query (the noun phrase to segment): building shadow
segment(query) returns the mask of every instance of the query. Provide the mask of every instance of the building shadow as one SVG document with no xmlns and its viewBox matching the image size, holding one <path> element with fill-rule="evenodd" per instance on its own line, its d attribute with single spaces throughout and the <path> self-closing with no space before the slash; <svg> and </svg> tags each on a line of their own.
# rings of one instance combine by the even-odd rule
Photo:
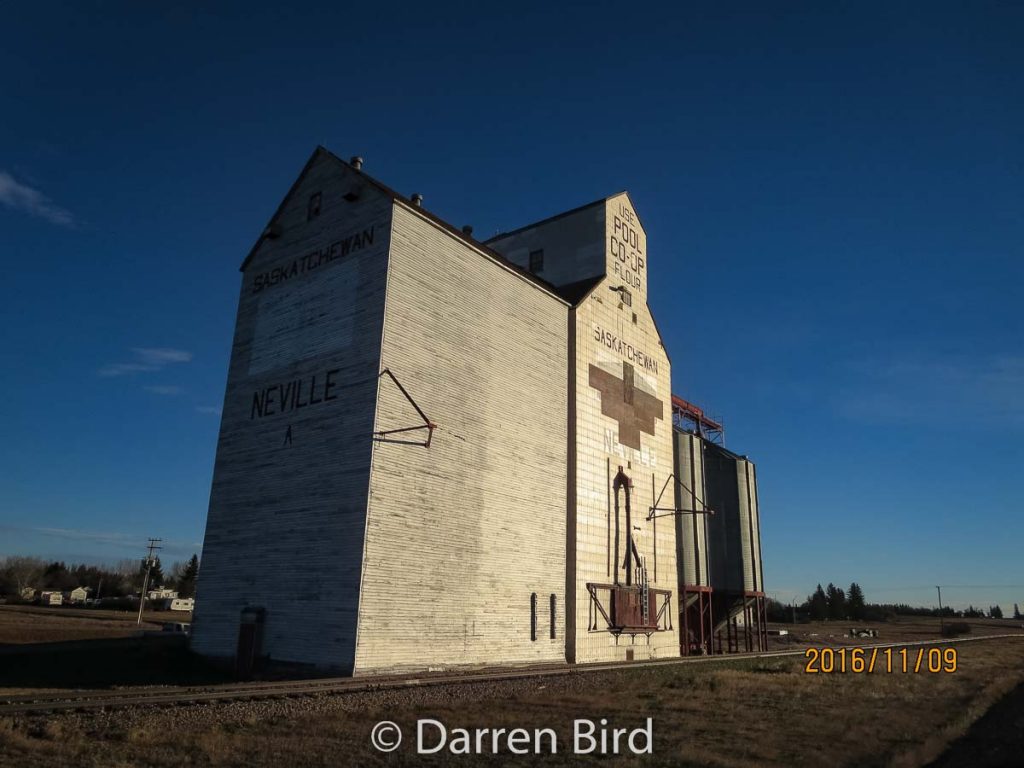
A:
<svg viewBox="0 0 1024 768">
<path fill-rule="evenodd" d="M 230 676 L 189 651 L 186 636 L 156 634 L 139 637 L 87 640 L 39 644 L 9 645 L 0 646 L 0 696 L 5 688 L 59 688 L 105 689 L 124 686 L 209 684 L 230 681 Z"/>
<path fill-rule="evenodd" d="M 1010 767 L 1024 765 L 1024 683 L 1019 685 L 993 705 L 988 712 L 975 722 L 965 735 L 954 741 L 939 759 L 930 764 L 927 768 L 981 768 Z"/>
</svg>

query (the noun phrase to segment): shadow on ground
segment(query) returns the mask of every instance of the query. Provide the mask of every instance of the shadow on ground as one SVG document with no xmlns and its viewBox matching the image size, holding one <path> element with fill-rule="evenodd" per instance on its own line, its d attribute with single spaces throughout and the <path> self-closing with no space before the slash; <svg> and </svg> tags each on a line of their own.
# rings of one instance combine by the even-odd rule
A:
<svg viewBox="0 0 1024 768">
<path fill-rule="evenodd" d="M 5 646 L 0 650 L 0 695 L 3 688 L 89 688 L 104 689 L 135 685 L 183 685 L 227 682 L 230 678 L 224 672 L 213 667 L 189 651 L 184 636 L 158 636 L 88 640 L 37 645 Z"/>
<path fill-rule="evenodd" d="M 930 764 L 927 768 L 981 768 L 1014 767 L 1024 765 L 1024 684 L 1021 684 L 997 702 L 986 714 L 976 721 L 966 734 L 952 743 L 939 759 Z"/>
</svg>

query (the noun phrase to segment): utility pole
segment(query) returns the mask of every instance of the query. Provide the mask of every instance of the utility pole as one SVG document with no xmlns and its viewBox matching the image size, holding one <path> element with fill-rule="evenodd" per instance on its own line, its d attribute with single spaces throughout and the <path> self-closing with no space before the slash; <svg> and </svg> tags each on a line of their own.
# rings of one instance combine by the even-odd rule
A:
<svg viewBox="0 0 1024 768">
<path fill-rule="evenodd" d="M 146 590 L 148 586 L 150 571 L 154 563 L 154 551 L 163 548 L 157 545 L 163 539 L 155 538 L 149 538 L 147 547 L 148 553 L 145 562 L 145 568 L 144 579 L 140 596 L 140 604 L 137 622 L 137 625 L 141 625 L 143 611 L 145 603 Z"/>
<path fill-rule="evenodd" d="M 941 594 L 941 586 L 936 585 L 936 588 L 938 593 L 938 597 L 940 617 L 940 635 L 944 628 L 944 619 L 942 607 Z"/>
</svg>

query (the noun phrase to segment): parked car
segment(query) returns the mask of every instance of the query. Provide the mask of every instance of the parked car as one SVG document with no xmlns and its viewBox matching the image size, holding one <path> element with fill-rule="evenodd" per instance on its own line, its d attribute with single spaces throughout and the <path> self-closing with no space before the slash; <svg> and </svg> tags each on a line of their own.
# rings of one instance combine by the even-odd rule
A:
<svg viewBox="0 0 1024 768">
<path fill-rule="evenodd" d="M 191 624 L 182 622 L 165 622 L 162 626 L 162 632 L 188 635 L 190 634 Z"/>
</svg>

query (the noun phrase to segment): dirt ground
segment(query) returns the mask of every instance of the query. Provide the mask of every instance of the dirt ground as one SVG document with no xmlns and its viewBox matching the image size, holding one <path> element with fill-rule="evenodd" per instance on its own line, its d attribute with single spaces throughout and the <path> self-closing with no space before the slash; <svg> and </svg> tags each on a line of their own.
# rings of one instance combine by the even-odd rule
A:
<svg viewBox="0 0 1024 768">
<path fill-rule="evenodd" d="M 157 642 L 143 642 L 142 634 L 159 632 L 166 621 L 189 621 L 189 614 L 177 612 L 145 612 L 141 626 L 135 614 L 118 611 L 64 607 L 0 606 L 0 696 L 26 694 L 35 692 L 54 693 L 84 689 L 109 689 L 130 686 L 170 685 L 185 682 L 221 682 L 224 676 L 212 673 L 187 651 L 185 638 L 160 635 Z"/>
<path fill-rule="evenodd" d="M 142 626 L 136 624 L 137 614 L 133 612 L 79 608 L 0 605 L 0 646 L 101 639 L 133 636 L 142 631 L 159 630 L 164 622 L 190 622 L 190 613 L 163 611 L 145 611 Z"/>
<path fill-rule="evenodd" d="M 1017 766 L 1024 763 L 1024 684 L 1021 684 L 992 707 L 984 716 L 974 723 L 964 736 L 956 740 L 940 758 L 931 764 L 928 768 L 994 768 L 1004 766 Z"/>
<path fill-rule="evenodd" d="M 607 720 L 610 727 L 638 728 L 652 718 L 653 754 L 608 756 L 601 764 L 637 766 L 921 766 L 938 759 L 954 740 L 970 732 L 985 712 L 1024 681 L 1024 639 L 1015 638 L 958 644 L 956 672 L 895 672 L 807 674 L 803 658 L 741 660 L 576 674 L 557 677 L 267 701 L 250 701 L 159 710 L 127 710 L 29 718 L 0 718 L 0 766 L 304 766 L 457 764 L 580 765 L 596 758 L 571 754 L 574 719 Z M 486 757 L 415 754 L 416 721 L 431 717 L 453 728 L 551 728 L 558 734 L 559 753 L 517 757 L 504 750 Z M 374 750 L 368 741 L 375 723 L 394 720 L 407 736 L 399 749 L 387 755 Z"/>
<path fill-rule="evenodd" d="M 1024 715 L 1024 638 L 957 644 L 958 665 L 955 673 L 807 674 L 803 659 L 731 660 L 709 664 L 581 674 L 564 677 L 301 699 L 25 718 L 0 718 L 0 765 L 148 765 L 165 766 L 390 765 L 503 763 L 567 765 L 589 761 L 570 754 L 574 718 L 606 719 L 612 727 L 636 728 L 652 717 L 654 741 L 652 755 L 613 755 L 601 759 L 609 764 L 695 766 L 786 765 L 921 766 L 1013 765 L 1005 758 L 1023 753 L 1021 720 Z M 139 638 L 134 614 L 86 609 L 0 606 L 0 694 L 225 682 L 226 678 L 188 653 L 184 642 L 148 642 Z M 552 727 L 557 733 L 560 753 L 526 757 L 504 751 L 481 758 L 415 754 L 416 721 L 429 716 L 453 728 Z M 915 616 L 895 623 L 860 625 L 843 622 L 770 626 L 790 633 L 770 636 L 773 649 L 864 645 L 873 641 L 848 637 L 851 625 L 876 628 L 879 642 L 938 639 L 939 621 Z M 403 748 L 388 756 L 371 749 L 368 739 L 375 722 L 394 720 L 408 734 Z M 971 637 L 1024 631 L 1011 621 L 971 620 Z M 158 629 L 163 621 L 183 620 L 178 613 L 146 612 L 143 629 Z M 31 643 L 57 643 L 41 650 Z"/>
<path fill-rule="evenodd" d="M 797 642 L 806 644 L 859 646 L 869 642 L 886 643 L 890 642 L 936 640 L 941 638 L 942 623 L 938 618 L 905 616 L 890 622 L 849 622 L 845 621 L 815 622 L 802 624 L 770 623 L 769 630 L 784 630 L 790 634 L 781 636 L 769 635 L 769 646 L 773 649 L 783 649 Z M 946 619 L 946 623 L 953 621 L 967 624 L 972 631 L 962 637 L 975 637 L 999 634 L 1024 634 L 1024 621 L 1005 619 Z M 849 637 L 849 629 L 875 629 L 879 635 L 873 639 Z"/>
</svg>

